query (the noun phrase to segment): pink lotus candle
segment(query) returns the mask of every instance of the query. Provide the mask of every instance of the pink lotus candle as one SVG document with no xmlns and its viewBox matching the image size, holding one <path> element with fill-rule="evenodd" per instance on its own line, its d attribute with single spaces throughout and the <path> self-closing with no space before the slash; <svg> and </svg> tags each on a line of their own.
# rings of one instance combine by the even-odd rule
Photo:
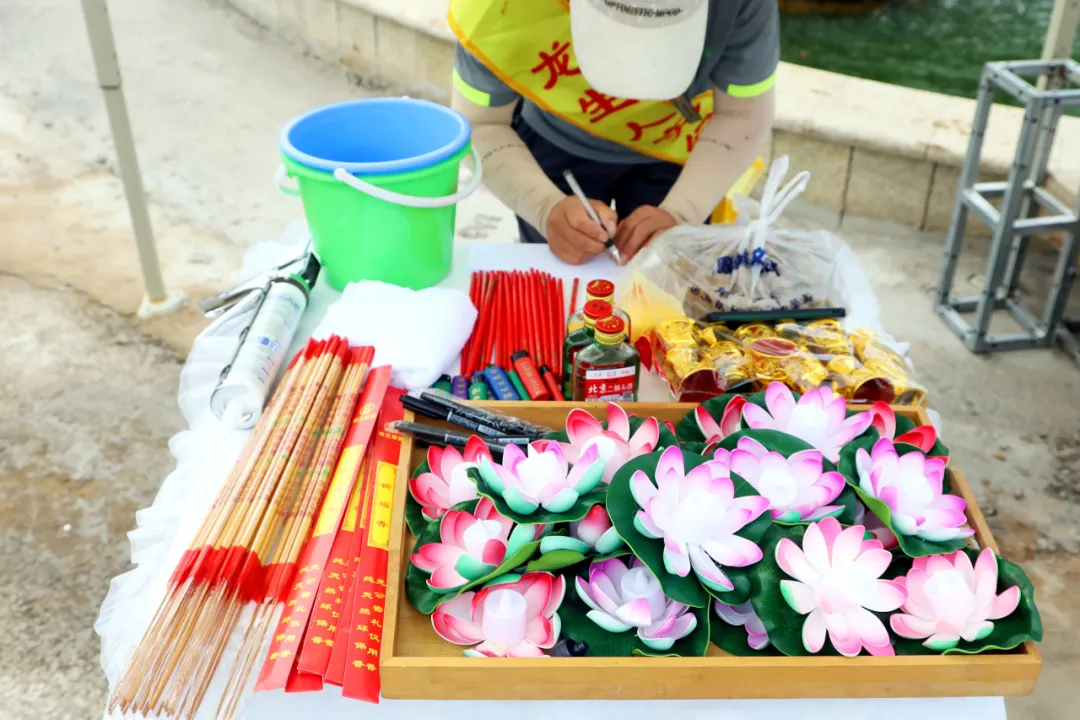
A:
<svg viewBox="0 0 1080 720">
<path fill-rule="evenodd" d="M 483 602 L 483 612 L 481 627 L 484 637 L 489 641 L 501 645 L 514 646 L 526 635 L 527 616 L 527 603 L 524 597 L 517 591 L 506 589 L 492 591 Z"/>
<path fill-rule="evenodd" d="M 657 578 L 648 570 L 644 567 L 634 567 L 626 572 L 620 580 L 621 598 L 631 604 L 638 603 L 643 600 L 647 605 L 651 615 L 656 616 L 662 615 L 666 608 L 666 599 Z"/>
</svg>

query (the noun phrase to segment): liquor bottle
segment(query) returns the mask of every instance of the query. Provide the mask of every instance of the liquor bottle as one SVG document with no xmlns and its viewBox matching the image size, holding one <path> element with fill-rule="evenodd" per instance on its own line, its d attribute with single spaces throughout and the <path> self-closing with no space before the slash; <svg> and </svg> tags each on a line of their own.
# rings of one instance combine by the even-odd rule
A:
<svg viewBox="0 0 1080 720">
<path fill-rule="evenodd" d="M 638 351 L 626 342 L 625 322 L 616 316 L 597 321 L 593 343 L 578 352 L 575 358 L 573 372 L 574 384 L 573 401 L 604 401 L 629 402 L 637 399 L 640 370 L 640 357 Z"/>
<path fill-rule="evenodd" d="M 612 306 L 608 302 L 600 300 L 588 300 L 583 308 L 584 324 L 576 330 L 567 334 L 563 344 L 563 394 L 566 399 L 572 399 L 573 387 L 573 366 L 575 357 L 580 350 L 588 346 L 593 342 L 595 325 L 598 321 L 612 316 Z"/>
<path fill-rule="evenodd" d="M 596 279 L 588 283 L 586 287 L 586 303 L 593 300 L 600 300 L 609 303 L 613 309 L 611 314 L 622 319 L 625 323 L 627 338 L 632 336 L 630 332 L 631 325 L 629 315 L 616 307 L 614 302 L 615 288 L 614 284 L 606 280 Z M 584 327 L 584 305 L 583 310 L 575 313 L 568 319 L 567 332 L 571 333 Z"/>
</svg>

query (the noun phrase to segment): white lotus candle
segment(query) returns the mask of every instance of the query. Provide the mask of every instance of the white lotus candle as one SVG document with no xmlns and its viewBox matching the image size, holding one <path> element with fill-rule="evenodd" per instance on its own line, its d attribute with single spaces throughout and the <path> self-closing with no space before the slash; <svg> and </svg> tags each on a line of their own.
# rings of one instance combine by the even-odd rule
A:
<svg viewBox="0 0 1080 720">
<path fill-rule="evenodd" d="M 661 587 L 655 576 L 646 567 L 636 567 L 627 571 L 620 580 L 621 599 L 627 603 L 640 599 L 645 599 L 648 603 L 652 617 L 659 617 L 663 614 L 665 607 L 665 598 Z"/>
<path fill-rule="evenodd" d="M 527 618 L 526 620 L 527 604 L 524 596 L 514 590 L 502 589 L 491 592 L 484 601 L 481 628 L 485 639 L 490 642 L 505 646 L 515 646 L 524 639 L 526 632 Z"/>
</svg>

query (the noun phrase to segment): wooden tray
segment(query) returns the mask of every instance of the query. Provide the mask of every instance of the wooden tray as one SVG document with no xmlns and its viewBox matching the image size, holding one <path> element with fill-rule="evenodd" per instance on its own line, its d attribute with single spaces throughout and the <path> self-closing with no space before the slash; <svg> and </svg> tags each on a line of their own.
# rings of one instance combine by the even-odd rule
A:
<svg viewBox="0 0 1080 720">
<path fill-rule="evenodd" d="M 734 657 L 710 645 L 707 656 L 691 658 L 471 658 L 463 655 L 462 648 L 443 641 L 433 630 L 429 618 L 410 607 L 404 593 L 405 574 L 415 541 L 403 520 L 409 475 L 425 458 L 425 451 L 404 436 L 396 488 L 389 563 L 387 612 L 381 662 L 382 692 L 385 698 L 460 700 L 683 699 L 930 697 L 1024 695 L 1033 692 L 1042 664 L 1034 643 L 1029 642 L 1011 652 L 974 655 L 879 657 Z M 496 407 L 501 411 L 561 429 L 571 403 L 500 403 Z M 980 546 L 998 549 L 964 476 L 952 465 L 953 487 L 967 502 L 967 515 Z M 628 412 L 678 423 L 695 405 L 668 403 L 624 404 Z M 895 413 L 909 417 L 918 425 L 931 424 L 923 409 L 895 406 Z M 600 418 L 605 418 L 604 404 L 581 405 Z"/>
</svg>

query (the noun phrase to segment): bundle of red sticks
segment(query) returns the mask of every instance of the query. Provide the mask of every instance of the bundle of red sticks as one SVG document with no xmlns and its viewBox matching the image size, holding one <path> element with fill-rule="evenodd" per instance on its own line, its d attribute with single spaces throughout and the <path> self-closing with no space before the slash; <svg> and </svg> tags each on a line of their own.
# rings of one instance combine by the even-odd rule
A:
<svg viewBox="0 0 1080 720">
<path fill-rule="evenodd" d="M 522 352 L 527 353 L 538 372 L 544 368 L 549 370 L 556 388 L 559 379 L 566 318 L 562 280 L 546 273 L 531 271 L 497 271 L 472 273 L 470 296 L 479 313 L 474 331 L 462 353 L 461 375 L 468 379 L 494 365 L 509 374 L 517 367 L 515 356 Z"/>
<path fill-rule="evenodd" d="M 244 636 L 217 705 L 216 717 L 235 718 L 259 659 L 265 658 L 254 689 L 319 690 L 324 682 L 343 686 L 343 695 L 378 703 L 380 689 L 378 669 L 394 483 L 401 438 L 387 429 L 404 416 L 399 391 L 389 387 L 390 367 L 370 368 L 374 348 L 352 348 L 340 337 L 312 342 L 293 359 L 198 532 L 170 578 L 167 594 L 112 694 L 110 709 L 166 717 L 196 717 L 235 633 Z"/>
</svg>

